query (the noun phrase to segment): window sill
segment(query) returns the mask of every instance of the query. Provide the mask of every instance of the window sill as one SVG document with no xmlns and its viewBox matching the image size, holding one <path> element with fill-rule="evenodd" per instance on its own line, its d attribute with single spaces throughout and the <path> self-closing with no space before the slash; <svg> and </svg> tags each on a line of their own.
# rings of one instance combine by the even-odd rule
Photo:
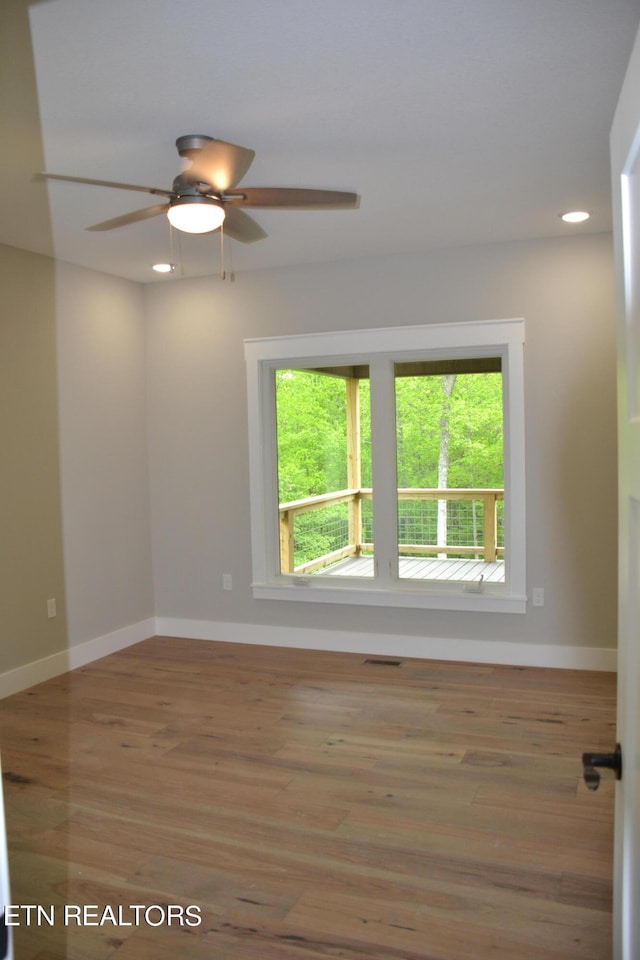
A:
<svg viewBox="0 0 640 960">
<path fill-rule="evenodd" d="M 262 599 L 405 608 L 473 612 L 525 614 L 527 609 L 527 599 L 525 595 L 508 594 L 498 589 L 485 588 L 479 591 L 458 585 L 449 590 L 428 588 L 423 583 L 418 586 L 399 584 L 390 587 L 378 587 L 364 583 L 354 586 L 352 582 L 344 587 L 304 576 L 303 581 L 297 584 L 288 578 L 270 583 L 254 583 L 252 587 L 254 599 Z"/>
</svg>

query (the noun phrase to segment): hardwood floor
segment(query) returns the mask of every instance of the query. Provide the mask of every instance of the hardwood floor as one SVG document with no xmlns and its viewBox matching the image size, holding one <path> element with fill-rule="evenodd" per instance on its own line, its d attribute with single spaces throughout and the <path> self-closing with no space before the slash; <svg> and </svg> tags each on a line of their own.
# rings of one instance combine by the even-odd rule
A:
<svg viewBox="0 0 640 960">
<path fill-rule="evenodd" d="M 154 638 L 0 702 L 0 725 L 14 905 L 38 904 L 55 911 L 53 927 L 19 911 L 14 932 L 17 960 L 325 960 L 610 960 L 613 782 L 605 772 L 599 791 L 589 794 L 581 780 L 580 753 L 586 749 L 610 750 L 615 740 L 615 676 L 608 674 L 402 660 L 399 666 L 365 662 L 365 656 Z M 64 920 L 64 907 L 93 906 L 93 926 Z M 200 926 L 179 925 L 179 908 L 199 907 Z M 101 921 L 106 905 L 130 925 Z"/>
</svg>

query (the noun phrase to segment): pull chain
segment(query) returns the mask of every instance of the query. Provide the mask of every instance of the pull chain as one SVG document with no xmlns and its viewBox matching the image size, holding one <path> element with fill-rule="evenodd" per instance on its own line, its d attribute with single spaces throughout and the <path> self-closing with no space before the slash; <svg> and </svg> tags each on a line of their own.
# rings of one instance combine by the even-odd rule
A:
<svg viewBox="0 0 640 960">
<path fill-rule="evenodd" d="M 220 276 L 222 280 L 226 280 L 227 276 L 225 268 L 225 256 L 224 233 L 224 224 L 222 224 L 220 228 L 220 251 L 221 265 Z M 230 273 L 229 278 L 232 283 L 235 282 L 235 273 L 233 267 L 233 258 L 232 254 L 233 246 L 230 244 L 229 249 Z"/>
<path fill-rule="evenodd" d="M 224 222 L 220 227 L 220 253 L 221 265 L 220 276 L 223 281 L 226 277 L 224 266 Z"/>
</svg>

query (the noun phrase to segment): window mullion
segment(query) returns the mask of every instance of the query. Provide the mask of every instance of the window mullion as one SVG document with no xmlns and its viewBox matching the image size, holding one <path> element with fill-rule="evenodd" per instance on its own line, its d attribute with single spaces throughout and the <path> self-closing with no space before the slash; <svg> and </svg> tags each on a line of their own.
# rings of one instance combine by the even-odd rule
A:
<svg viewBox="0 0 640 960">
<path fill-rule="evenodd" d="M 396 440 L 394 363 L 386 358 L 377 358 L 370 363 L 373 509 L 374 551 L 376 577 L 379 585 L 396 584 L 398 574 Z"/>
<path fill-rule="evenodd" d="M 263 436 L 262 457 L 262 488 L 259 494 L 264 503 L 265 515 L 271 520 L 265 527 L 265 571 L 270 579 L 280 574 L 280 565 L 278 492 L 277 439 L 274 372 L 272 366 L 267 364 L 262 371 L 259 387 L 261 392 L 262 438 Z"/>
</svg>

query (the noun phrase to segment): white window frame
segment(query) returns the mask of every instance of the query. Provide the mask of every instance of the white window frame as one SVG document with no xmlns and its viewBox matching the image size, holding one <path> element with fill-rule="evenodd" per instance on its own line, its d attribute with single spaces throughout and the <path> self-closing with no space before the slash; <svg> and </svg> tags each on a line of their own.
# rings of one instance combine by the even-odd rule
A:
<svg viewBox="0 0 640 960">
<path fill-rule="evenodd" d="M 512 319 L 365 329 L 245 340 L 248 400 L 252 560 L 252 589 L 254 598 L 447 610 L 526 613 L 524 381 L 524 319 Z M 396 361 L 485 357 L 501 357 L 503 385 L 505 511 L 504 516 L 505 582 L 501 584 L 401 580 L 394 574 L 397 567 L 394 371 Z M 280 573 L 279 548 L 275 385 L 275 369 L 346 365 L 369 364 L 372 396 L 373 493 L 375 508 L 376 576 L 367 578 Z"/>
</svg>

